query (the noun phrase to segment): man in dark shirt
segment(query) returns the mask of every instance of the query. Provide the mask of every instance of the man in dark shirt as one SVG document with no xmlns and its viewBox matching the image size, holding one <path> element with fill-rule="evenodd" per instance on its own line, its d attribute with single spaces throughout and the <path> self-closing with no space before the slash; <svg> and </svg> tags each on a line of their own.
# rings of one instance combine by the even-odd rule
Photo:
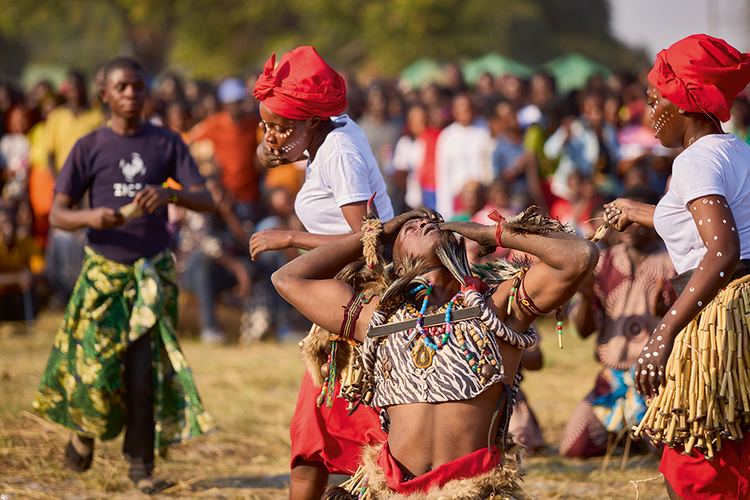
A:
<svg viewBox="0 0 750 500">
<path fill-rule="evenodd" d="M 190 372 L 175 337 L 177 307 L 175 272 L 168 244 L 166 205 L 171 202 L 199 212 L 215 208 L 188 150 L 176 133 L 140 120 L 146 92 L 144 68 L 130 58 L 116 58 L 106 66 L 102 100 L 111 108 L 112 120 L 77 142 L 58 176 L 49 224 L 70 231 L 87 226 L 89 242 L 80 275 L 58 334 L 34 404 L 35 410 L 74 431 L 65 451 L 65 466 L 81 472 L 91 467 L 94 438 L 113 439 L 126 427 L 123 450 L 130 467 L 129 475 L 139 490 L 150 494 L 165 488 L 170 482 L 152 477 L 154 451 L 216 428 L 212 418 L 204 412 Z M 163 186 L 169 176 L 186 189 L 178 192 Z M 88 192 L 89 209 L 73 209 Z"/>
</svg>

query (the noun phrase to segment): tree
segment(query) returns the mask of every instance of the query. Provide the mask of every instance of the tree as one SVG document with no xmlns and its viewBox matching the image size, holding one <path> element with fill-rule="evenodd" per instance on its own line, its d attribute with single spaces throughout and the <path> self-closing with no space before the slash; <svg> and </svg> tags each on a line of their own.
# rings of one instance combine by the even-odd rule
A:
<svg viewBox="0 0 750 500">
<path fill-rule="evenodd" d="M 213 77 L 258 69 L 272 52 L 283 52 L 299 45 L 313 45 L 332 64 L 393 75 L 416 59 L 425 56 L 447 60 L 475 57 L 490 51 L 497 51 L 525 63 L 536 64 L 571 50 L 579 51 L 597 60 L 623 67 L 633 67 L 643 57 L 613 39 L 609 33 L 607 0 L 360 0 L 356 2 L 337 0 L 290 0 L 271 2 L 240 0 L 0 0 L 0 36 L 22 46 L 32 60 L 53 60 L 90 69 L 117 54 L 127 53 L 137 57 L 154 74 L 171 64 L 181 66 L 193 77 Z"/>
</svg>

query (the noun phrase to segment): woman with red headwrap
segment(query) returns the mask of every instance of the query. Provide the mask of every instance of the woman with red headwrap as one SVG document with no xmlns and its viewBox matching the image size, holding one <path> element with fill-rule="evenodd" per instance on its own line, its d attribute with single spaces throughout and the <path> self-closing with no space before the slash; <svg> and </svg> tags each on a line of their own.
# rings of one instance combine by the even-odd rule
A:
<svg viewBox="0 0 750 500">
<path fill-rule="evenodd" d="M 705 35 L 692 35 L 660 52 L 649 75 L 648 99 L 656 137 L 666 147 L 684 148 L 675 160 L 669 190 L 656 206 L 620 199 L 604 206 L 607 224 L 621 231 L 634 222 L 655 228 L 665 242 L 678 276 L 671 280 L 679 298 L 653 332 L 635 367 L 635 385 L 639 392 L 654 398 L 641 424 L 635 430 L 636 437 L 644 433 L 657 442 L 666 443 L 660 467 L 671 499 L 733 499 L 750 497 L 750 426 L 748 393 L 748 355 L 747 326 L 742 324 L 738 311 L 750 311 L 744 276 L 750 269 L 750 147 L 734 135 L 724 133 L 720 123 L 729 120 L 733 99 L 750 83 L 750 56 L 739 52 L 722 40 Z M 735 347 L 735 331 L 740 339 Z"/>
<path fill-rule="evenodd" d="M 266 230 L 254 234 L 250 241 L 250 253 L 255 260 L 261 252 L 292 247 L 308 250 L 359 231 L 367 211 L 367 200 L 374 195 L 374 204 L 383 221 L 393 217 L 392 204 L 386 193 L 386 186 L 364 132 L 353 120 L 343 113 L 347 105 L 345 84 L 341 76 L 328 65 L 312 47 L 300 47 L 285 54 L 276 65 L 275 54 L 267 61 L 254 89 L 254 97 L 260 101 L 261 126 L 265 133 L 257 151 L 262 164 L 267 168 L 307 159 L 306 179 L 295 200 L 295 212 L 308 232 L 296 231 Z M 385 440 L 377 414 L 369 408 L 360 408 L 349 417 L 344 399 L 334 398 L 332 407 L 315 405 L 322 388 L 315 385 L 306 371 L 291 424 L 292 456 L 290 483 L 290 500 L 320 498 L 327 484 L 329 474 L 352 474 L 356 468 L 360 447 L 367 443 L 374 444 Z"/>
</svg>

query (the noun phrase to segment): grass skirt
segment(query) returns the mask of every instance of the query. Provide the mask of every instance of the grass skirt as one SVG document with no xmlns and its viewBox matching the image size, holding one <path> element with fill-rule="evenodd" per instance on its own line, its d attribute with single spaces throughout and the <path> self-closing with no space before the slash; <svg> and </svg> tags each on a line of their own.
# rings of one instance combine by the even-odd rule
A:
<svg viewBox="0 0 750 500">
<path fill-rule="evenodd" d="M 732 282 L 717 294 L 704 310 L 677 335 L 666 369 L 666 385 L 661 387 L 657 396 L 649 401 L 647 411 L 638 425 L 633 428 L 633 438 L 647 437 L 656 444 L 664 443 L 670 447 L 684 446 L 684 454 L 690 454 L 694 447 L 710 459 L 714 458 L 714 452 L 721 449 L 723 440 L 742 440 L 742 430 L 750 425 L 750 359 L 748 325 L 750 314 L 750 274 Z"/>
</svg>

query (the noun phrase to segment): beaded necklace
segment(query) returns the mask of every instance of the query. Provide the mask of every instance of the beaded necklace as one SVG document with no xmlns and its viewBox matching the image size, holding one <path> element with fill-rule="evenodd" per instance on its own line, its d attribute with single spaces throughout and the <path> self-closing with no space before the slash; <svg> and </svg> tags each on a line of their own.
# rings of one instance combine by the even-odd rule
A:
<svg viewBox="0 0 750 500">
<path fill-rule="evenodd" d="M 490 341 L 488 337 L 489 332 L 484 325 L 481 331 L 477 328 L 461 324 L 455 333 L 456 338 L 460 348 L 473 372 L 480 377 L 480 382 L 484 384 L 497 372 L 501 372 L 502 368 L 490 350 Z M 469 350 L 464 337 L 464 333 L 471 336 L 475 343 L 481 354 L 479 359 L 473 354 Z"/>
<path fill-rule="evenodd" d="M 433 354 L 439 350 L 448 343 L 453 332 L 453 327 L 451 323 L 451 313 L 456 303 L 461 299 L 463 294 L 459 291 L 446 306 L 445 313 L 445 324 L 438 327 L 433 327 L 423 328 L 422 323 L 433 288 L 433 283 L 426 285 L 420 285 L 411 290 L 412 295 L 425 290 L 425 296 L 420 310 L 417 314 L 416 325 L 409 336 L 406 343 L 405 348 L 411 345 L 415 338 L 419 335 L 419 340 L 415 346 L 412 353 L 415 360 L 415 364 L 420 368 L 427 368 L 431 363 Z M 437 340 L 433 341 L 433 336 L 437 336 Z"/>
</svg>

